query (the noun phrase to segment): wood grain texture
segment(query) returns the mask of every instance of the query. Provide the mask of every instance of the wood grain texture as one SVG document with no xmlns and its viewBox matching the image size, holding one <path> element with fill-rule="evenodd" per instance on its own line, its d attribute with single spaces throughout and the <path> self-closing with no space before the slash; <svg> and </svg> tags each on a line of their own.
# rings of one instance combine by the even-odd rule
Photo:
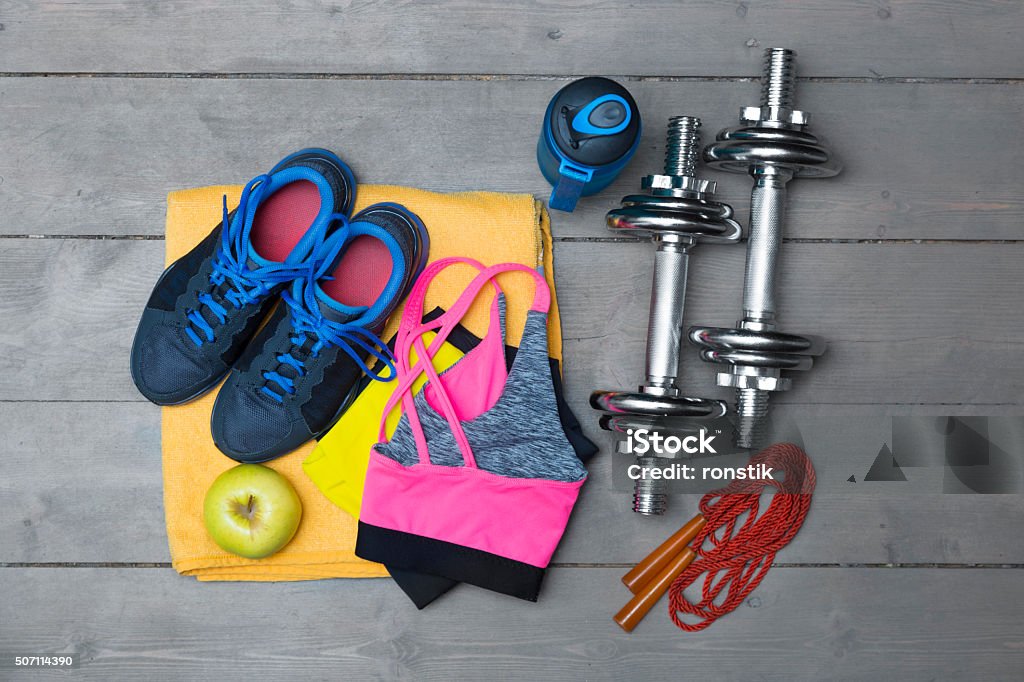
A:
<svg viewBox="0 0 1024 682">
<path fill-rule="evenodd" d="M 898 403 L 1020 404 L 1024 389 L 1020 333 L 1024 302 L 1007 283 L 1016 281 L 1024 261 L 1024 244 L 854 244 L 785 244 L 779 273 L 781 329 L 826 336 L 831 346 L 813 370 L 795 378 L 793 391 L 778 395 L 777 402 L 857 404 Z M 129 352 L 139 314 L 162 267 L 162 241 L 46 240 L 5 240 L 0 259 L 0 355 L 18 360 L 0 375 L 0 400 L 142 400 L 127 374 Z M 567 375 L 573 395 L 585 396 L 595 387 L 619 388 L 634 385 L 641 378 L 653 249 L 645 243 L 559 243 L 555 254 L 558 291 L 562 311 Z M 739 305 L 744 253 L 741 246 L 701 246 L 691 260 L 686 323 L 733 325 Z M 701 393 L 713 393 L 714 369 L 687 347 L 683 356 L 683 385 Z"/>
<path fill-rule="evenodd" d="M 52 403 L 0 403 L 0 542 L 0 563 L 127 562 L 169 562 L 161 497 L 159 409 L 146 403 Z M 1022 495 L 974 495 L 906 494 L 902 488 L 851 486 L 845 479 L 853 472 L 860 480 L 873 462 L 879 442 L 851 446 L 821 448 L 811 452 L 820 479 L 812 510 L 800 534 L 777 558 L 785 564 L 1024 564 L 1024 548 L 1019 541 L 1019 520 L 1024 512 Z M 613 462 L 612 437 L 597 430 L 593 413 L 581 403 L 575 412 L 603 450 L 590 464 L 590 478 L 554 562 L 562 564 L 631 564 L 649 552 L 695 511 L 699 495 L 673 495 L 669 514 L 660 518 L 643 518 L 629 512 L 630 495 L 613 486 L 612 467 L 625 465 Z M 842 410 L 834 423 L 856 435 L 872 433 L 869 421 L 852 419 Z"/>
<path fill-rule="evenodd" d="M 544 198 L 551 192 L 536 166 L 535 148 L 543 106 L 563 82 L 476 81 L 472 82 L 42 78 L 0 78 L 0 215 L 0 234 L 162 235 L 166 192 L 173 188 L 246 181 L 292 151 L 307 146 L 329 146 L 350 161 L 361 181 L 410 185 L 441 191 L 476 189 L 529 192 Z M 799 104 L 814 114 L 815 130 L 829 138 L 846 167 L 842 176 L 825 181 L 792 182 L 786 236 L 796 238 L 859 240 L 896 239 L 1019 239 L 1024 218 L 1024 167 L 1016 161 L 1024 155 L 1024 139 L 1018 134 L 1024 89 L 1007 85 L 810 83 L 800 86 Z M 661 169 L 665 120 L 676 113 L 702 116 L 707 140 L 721 127 L 734 124 L 739 107 L 757 101 L 757 83 L 707 82 L 630 82 L 648 126 L 638 155 L 609 189 L 583 201 L 575 214 L 554 214 L 555 237 L 608 237 L 603 215 L 625 194 L 637 191 L 640 176 Z M 751 184 L 745 175 L 708 174 L 719 179 L 721 199 L 732 204 L 745 225 Z"/>
<path fill-rule="evenodd" d="M 248 1 L 214 5 L 198 0 L 138 3 L 122 1 L 99 3 L 61 2 L 11 2 L 4 7 L 0 70 L 11 72 L 95 72 L 527 74 L 626 74 L 686 76 L 756 75 L 761 48 L 777 45 L 799 47 L 804 75 L 870 77 L 1021 77 L 1024 71 L 1017 38 L 1024 26 L 1020 3 L 994 0 L 898 0 L 882 3 L 847 0 L 775 0 L 767 2 L 700 1 L 683 3 L 664 0 L 643 3 L 468 0 L 457 2 Z"/>
<path fill-rule="evenodd" d="M 83 663 L 75 678 L 109 680 L 128 675 L 150 679 L 236 680 L 249 679 L 525 680 L 722 679 L 969 679 L 1016 680 L 1024 663 L 1024 625 L 1012 605 L 1024 598 L 1024 572 L 1008 570 L 860 569 L 785 568 L 773 570 L 745 604 L 702 633 L 682 633 L 670 624 L 663 601 L 630 636 L 618 630 L 610 617 L 628 595 L 616 569 L 556 569 L 549 571 L 539 604 L 530 604 L 466 586 L 419 613 L 388 580 L 339 581 L 299 584 L 202 584 L 176 576 L 170 570 L 0 569 L 0 639 L 9 651 L 74 653 Z M 8 679 L 46 679 L 67 674 L 34 671 Z"/>
</svg>

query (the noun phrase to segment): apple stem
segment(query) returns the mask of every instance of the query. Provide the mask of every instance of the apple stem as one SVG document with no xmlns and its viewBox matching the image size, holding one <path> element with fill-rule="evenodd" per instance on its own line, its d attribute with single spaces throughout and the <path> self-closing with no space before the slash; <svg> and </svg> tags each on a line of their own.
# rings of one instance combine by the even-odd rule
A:
<svg viewBox="0 0 1024 682">
<path fill-rule="evenodd" d="M 254 501 L 254 496 L 250 494 L 247 505 L 247 515 L 251 518 L 253 513 Z"/>
</svg>

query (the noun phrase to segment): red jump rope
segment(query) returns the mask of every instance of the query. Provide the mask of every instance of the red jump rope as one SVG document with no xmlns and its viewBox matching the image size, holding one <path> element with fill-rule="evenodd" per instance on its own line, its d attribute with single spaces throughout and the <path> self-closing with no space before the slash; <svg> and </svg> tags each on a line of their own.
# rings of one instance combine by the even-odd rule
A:
<svg viewBox="0 0 1024 682">
<path fill-rule="evenodd" d="M 685 631 L 700 631 L 739 606 L 767 574 L 777 552 L 789 543 L 799 530 L 808 512 L 816 481 L 814 469 L 806 453 L 792 443 L 780 443 L 768 447 L 750 459 L 750 465 L 763 464 L 773 470 L 771 478 L 733 481 L 727 487 L 705 494 L 700 503 L 700 512 L 625 575 L 622 581 L 635 596 L 613 618 L 627 633 L 632 631 L 665 592 L 669 591 L 669 613 L 674 623 Z M 691 601 L 683 592 L 706 573 L 699 601 Z M 766 508 L 761 512 L 762 492 L 775 488 Z"/>
</svg>

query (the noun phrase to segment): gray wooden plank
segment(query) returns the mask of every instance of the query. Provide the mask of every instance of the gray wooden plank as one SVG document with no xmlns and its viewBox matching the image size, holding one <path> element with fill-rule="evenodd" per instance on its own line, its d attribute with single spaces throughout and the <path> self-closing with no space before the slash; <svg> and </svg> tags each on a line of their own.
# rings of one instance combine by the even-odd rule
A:
<svg viewBox="0 0 1024 682">
<path fill-rule="evenodd" d="M 796 377 L 794 390 L 777 397 L 780 402 L 857 404 L 926 403 L 1019 404 L 1024 391 L 1020 334 L 1023 301 L 1007 283 L 1017 280 L 1024 255 L 1024 244 L 838 244 L 802 243 L 785 245 L 780 272 L 781 325 L 784 330 L 825 335 L 831 346 L 812 372 Z M 128 355 L 138 316 L 163 265 L 163 242 L 141 240 L 56 240 L 8 239 L 0 253 L 0 355 L 16 359 L 0 376 L 0 400 L 141 400 L 127 372 Z M 585 396 L 591 388 L 630 386 L 641 376 L 652 252 L 648 243 L 558 243 L 555 255 L 566 350 L 566 367 L 573 391 Z M 696 251 L 691 262 L 687 315 L 689 324 L 733 324 L 739 306 L 744 254 L 741 246 L 704 246 Z M 712 394 L 714 369 L 687 347 L 683 361 L 684 385 Z"/>
<path fill-rule="evenodd" d="M 773 402 L 865 404 L 892 403 L 1020 403 L 1024 382 L 1013 358 L 1021 351 L 1021 301 L 1005 283 L 1016 279 L 1024 260 L 1019 244 L 894 244 L 884 245 L 786 244 L 781 252 L 778 276 L 780 329 L 789 332 L 824 335 L 830 346 L 811 371 L 795 375 L 792 390 L 772 397 Z M 566 370 L 574 386 L 619 388 L 631 386 L 642 376 L 653 250 L 649 244 L 564 244 L 556 253 L 560 305 L 564 311 Z M 687 293 L 686 324 L 732 326 L 739 315 L 745 248 L 738 246 L 717 246 L 697 248 L 691 258 Z M 694 348 L 686 346 L 681 359 L 681 386 L 700 394 L 732 399 L 732 391 L 714 388 L 716 367 L 700 361 Z"/>
<path fill-rule="evenodd" d="M 816 76 L 1020 77 L 1024 72 L 1016 38 L 1024 26 L 1020 4 L 1011 2 L 938 0 L 876 4 L 847 0 L 779 1 L 752 3 L 715 0 L 681 3 L 664 0 L 640 3 L 586 1 L 577 3 L 471 1 L 458 3 L 430 2 L 400 3 L 240 2 L 219 6 L 192 0 L 160 4 L 22 2 L 5 10 L 0 70 L 15 72 L 373 73 L 624 74 L 689 76 L 754 75 L 761 48 L 778 44 L 801 49 L 803 73 Z"/>
<path fill-rule="evenodd" d="M 162 234 L 165 193 L 172 188 L 245 181 L 296 148 L 313 145 L 333 147 L 351 162 L 361 181 L 412 185 L 442 191 L 477 189 L 530 192 L 545 198 L 550 191 L 536 166 L 535 145 L 544 104 L 563 82 L 476 81 L 472 82 L 42 78 L 0 78 L 0 147 L 1 234 Z M 1024 90 L 1012 85 L 811 83 L 801 86 L 800 104 L 813 113 L 818 131 L 828 136 L 847 166 L 842 176 L 828 181 L 799 181 L 792 185 L 787 236 L 799 238 L 856 239 L 1020 239 L 1024 210 L 1022 198 L 1024 139 L 1005 132 L 1018 129 Z M 670 115 L 684 113 L 704 117 L 708 136 L 734 121 L 739 108 L 758 97 L 757 83 L 705 82 L 631 82 L 647 122 L 647 135 L 635 160 L 609 189 L 583 202 L 575 214 L 554 214 L 556 237 L 607 237 L 602 216 L 625 194 L 637 191 L 640 176 L 661 168 L 664 123 Z M 746 222 L 750 182 L 744 175 L 719 175 L 722 199 L 733 204 L 741 221 Z"/>
<path fill-rule="evenodd" d="M 169 562 L 161 498 L 159 409 L 146 403 L 0 403 L 0 563 L 127 562 Z M 1022 495 L 944 495 L 939 492 L 907 494 L 905 487 L 852 486 L 845 481 L 852 472 L 861 480 L 873 461 L 882 439 L 873 440 L 870 417 L 850 417 L 907 411 L 896 406 L 876 406 L 869 410 L 835 409 L 834 429 L 845 429 L 846 437 L 809 450 L 820 478 L 812 510 L 802 531 L 777 559 L 785 564 L 1024 564 L 1024 545 L 1020 541 L 1019 520 L 1024 512 Z M 574 407 L 587 432 L 601 445 L 601 452 L 589 465 L 590 477 L 555 561 L 564 564 L 625 564 L 637 561 L 696 512 L 698 495 L 673 495 L 669 513 L 663 518 L 644 518 L 629 512 L 630 494 L 613 487 L 612 467 L 625 465 L 614 459 L 611 436 L 597 430 L 595 418 L 569 376 Z M 1020 408 L 974 407 L 975 415 L 1018 414 Z M 929 408 L 928 414 L 949 408 Z"/>
<path fill-rule="evenodd" d="M 4 517 L 0 524 L 0 562 L 57 562 L 78 561 L 169 562 L 163 509 L 159 409 L 148 404 L 122 403 L 0 403 L 0 454 L 0 508 Z"/>
<path fill-rule="evenodd" d="M 782 680 L 825 679 L 969 679 L 1016 680 L 1024 663 L 1024 625 L 1012 605 L 1024 598 L 1024 570 L 997 570 L 776 568 L 742 607 L 701 633 L 683 633 L 670 624 L 662 602 L 630 636 L 620 631 L 610 618 L 627 596 L 616 569 L 551 569 L 539 603 L 533 605 L 466 586 L 419 613 L 388 580 L 340 581 L 299 584 L 201 584 L 160 569 L 4 569 L 0 592 L 0 635 L 4 651 L 74 653 L 83 661 L 76 678 L 107 680 L 129 675 L 153 680 L 334 679 L 496 680 L 749 679 Z M 67 674 L 33 669 L 7 679 L 43 679 Z"/>
<path fill-rule="evenodd" d="M 802 437 L 818 477 L 811 510 L 799 534 L 777 557 L 776 562 L 796 564 L 1019 564 L 1024 549 L 1015 520 L 1024 513 L 1021 464 L 1007 467 L 1006 477 L 1016 476 L 1018 494 L 988 495 L 941 494 L 943 472 L 937 468 L 904 470 L 913 484 L 865 483 L 864 478 L 884 442 L 891 442 L 891 421 L 877 415 L 901 413 L 900 406 L 874 405 L 857 418 L 849 408 L 832 406 L 828 417 L 811 418 L 803 406 L 776 406 L 776 416 L 789 415 L 801 423 Z M 596 428 L 596 414 L 576 392 L 572 408 L 601 450 L 588 467 L 591 476 L 555 561 L 572 564 L 635 563 L 698 512 L 700 494 L 670 495 L 668 512 L 662 517 L 642 517 L 631 512 L 632 490 L 613 483 L 635 459 L 616 453 L 615 436 Z M 1021 415 L 1020 407 L 978 407 L 968 411 L 984 416 Z M 966 414 L 963 408 L 914 406 L 913 414 Z M 724 462 L 704 460 L 693 465 L 718 466 Z M 731 435 L 727 432 L 715 439 L 720 443 Z M 847 481 L 854 474 L 858 486 Z"/>
</svg>

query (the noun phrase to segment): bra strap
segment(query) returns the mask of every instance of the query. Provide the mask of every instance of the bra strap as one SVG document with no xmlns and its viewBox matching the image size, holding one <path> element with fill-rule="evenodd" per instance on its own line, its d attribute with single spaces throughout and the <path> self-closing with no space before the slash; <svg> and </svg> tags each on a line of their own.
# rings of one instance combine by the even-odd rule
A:
<svg viewBox="0 0 1024 682">
<path fill-rule="evenodd" d="M 489 284 L 496 291 L 491 306 L 491 333 L 496 322 L 500 325 L 500 306 L 498 298 L 502 291 L 495 279 L 500 273 L 518 271 L 531 274 L 535 281 L 535 293 L 531 310 L 546 313 L 550 306 L 550 291 L 544 278 L 538 271 L 522 264 L 506 263 L 484 268 L 479 262 L 464 258 L 446 258 L 431 264 L 418 279 L 408 300 L 397 335 L 395 353 L 397 361 L 398 383 L 383 412 L 378 442 L 386 442 L 385 418 L 400 400 L 413 433 L 420 464 L 430 464 L 427 442 L 416 408 L 411 386 L 422 373 L 427 375 L 467 467 L 476 467 L 475 457 L 450 399 L 432 362 L 434 355 L 451 332 L 465 316 L 483 287 Z M 421 323 L 424 302 L 428 286 L 440 272 L 449 267 L 461 263 L 475 267 L 480 271 L 447 312 L 427 323 Z M 437 334 L 427 349 L 422 338 L 425 333 L 436 330 Z M 410 367 L 409 358 L 413 347 L 418 354 L 417 362 Z"/>
<path fill-rule="evenodd" d="M 386 418 L 400 401 L 409 421 L 420 461 L 429 463 L 428 446 L 415 404 L 412 386 L 421 374 L 427 373 L 427 380 L 440 387 L 440 382 L 433 365 L 433 357 L 458 323 L 447 311 L 427 324 L 419 325 L 422 316 L 426 292 L 430 284 L 442 270 L 454 265 L 467 264 L 481 271 L 486 269 L 483 264 L 473 259 L 452 257 L 437 261 L 429 265 L 417 280 L 407 301 L 396 337 L 395 350 L 398 384 L 389 399 L 382 414 L 378 438 L 379 444 L 386 441 Z M 447 419 L 457 419 L 449 397 L 442 387 L 435 394 Z M 488 333 L 493 333 L 494 325 L 500 324 L 497 296 L 495 296 L 491 312 L 491 328 Z M 471 449 L 463 434 L 459 445 L 464 457 L 469 453 L 469 460 L 475 463 Z M 428 349 L 423 346 L 422 335 L 435 329 L 439 330 Z M 411 368 L 409 364 L 410 351 L 414 345 L 418 356 L 416 362 Z M 419 335 L 413 336 L 417 325 L 423 328 Z M 500 289 L 495 282 L 494 288 L 500 294 Z"/>
</svg>

